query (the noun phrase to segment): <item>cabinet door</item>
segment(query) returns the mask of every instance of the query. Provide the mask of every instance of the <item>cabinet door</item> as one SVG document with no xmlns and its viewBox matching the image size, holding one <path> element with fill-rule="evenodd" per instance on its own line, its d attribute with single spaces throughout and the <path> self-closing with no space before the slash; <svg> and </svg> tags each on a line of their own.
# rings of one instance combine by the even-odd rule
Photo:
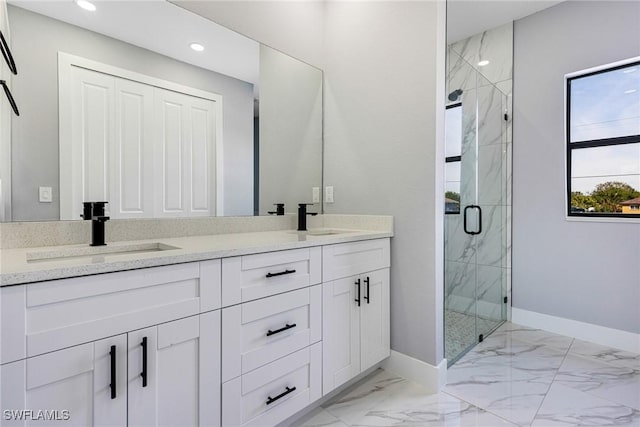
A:
<svg viewBox="0 0 640 427">
<path fill-rule="evenodd" d="M 390 308 L 389 285 L 389 268 L 360 275 L 362 282 L 362 303 L 360 312 L 361 328 L 361 353 L 362 357 L 361 370 L 366 370 L 390 355 Z"/>
<path fill-rule="evenodd" d="M 358 293 L 357 276 L 355 276 L 328 282 L 323 284 L 323 394 L 326 394 L 355 376 L 360 372 L 360 309 L 356 300 Z"/>
<path fill-rule="evenodd" d="M 220 425 L 220 403 L 220 311 L 215 311 L 199 316 L 195 316 L 171 322 L 154 327 L 128 333 L 129 356 L 128 365 L 129 409 L 129 426 L 154 425 L 180 426 L 187 425 Z"/>
<path fill-rule="evenodd" d="M 65 425 L 82 426 L 103 426 L 126 425 L 127 408 L 126 359 L 126 335 L 120 335 L 103 340 L 72 347 L 35 357 L 7 364 L 2 366 L 2 394 L 3 426 L 24 425 L 47 425 L 57 419 L 63 420 L 58 422 Z M 21 420 L 6 420 L 5 411 L 18 411 L 27 409 L 33 412 L 11 412 L 14 419 L 22 415 Z M 115 391 L 111 386 L 115 379 Z M 37 416 L 45 416 L 44 421 Z M 112 357 L 111 350 L 115 350 Z"/>
</svg>

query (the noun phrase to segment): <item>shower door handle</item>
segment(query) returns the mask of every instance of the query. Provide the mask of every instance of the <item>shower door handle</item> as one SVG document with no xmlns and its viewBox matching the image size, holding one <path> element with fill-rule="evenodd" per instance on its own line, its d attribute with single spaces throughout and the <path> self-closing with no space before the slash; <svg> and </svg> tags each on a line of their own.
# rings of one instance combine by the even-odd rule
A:
<svg viewBox="0 0 640 427">
<path fill-rule="evenodd" d="M 482 210 L 480 206 L 476 205 L 469 205 L 464 208 L 463 223 L 464 230 L 466 234 L 473 235 L 479 235 L 482 231 Z M 477 231 L 470 231 L 468 228 L 468 221 L 467 219 L 468 215 L 468 211 L 471 209 L 477 210 L 478 214 L 478 227 Z"/>
</svg>

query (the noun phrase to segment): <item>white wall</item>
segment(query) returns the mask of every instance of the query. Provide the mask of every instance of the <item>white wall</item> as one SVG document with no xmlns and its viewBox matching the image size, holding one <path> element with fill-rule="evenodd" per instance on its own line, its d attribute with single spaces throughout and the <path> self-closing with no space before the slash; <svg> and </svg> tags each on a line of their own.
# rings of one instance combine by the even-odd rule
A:
<svg viewBox="0 0 640 427">
<path fill-rule="evenodd" d="M 21 117 L 13 119 L 12 139 L 13 151 L 13 197 L 12 201 L 13 221 L 59 219 L 58 191 L 58 99 L 57 52 L 62 51 L 133 71 L 222 95 L 223 99 L 225 186 L 224 215 L 253 215 L 253 86 L 245 82 L 181 62 L 129 44 L 13 6 L 9 6 L 9 16 L 12 29 L 12 46 L 20 74 L 13 79 L 14 96 L 21 111 Z M 54 203 L 38 203 L 38 186 L 53 186 Z"/>
<path fill-rule="evenodd" d="M 563 3 L 516 22 L 514 30 L 514 54 L 513 233 L 513 307 L 640 334 L 640 224 L 616 222 L 604 223 L 569 221 L 565 219 L 565 193 L 564 74 L 640 55 L 640 2 L 617 2 L 609 1 L 571 2 Z"/>
<path fill-rule="evenodd" d="M 291 55 L 323 68 L 325 78 L 324 183 L 335 187 L 335 204 L 325 206 L 326 213 L 394 214 L 395 236 L 392 240 L 391 300 L 392 348 L 436 366 L 442 358 L 443 205 L 439 202 L 443 197 L 443 136 L 438 125 L 444 122 L 445 24 L 444 3 L 431 1 L 313 2 L 176 2 L 200 14 Z"/>
</svg>

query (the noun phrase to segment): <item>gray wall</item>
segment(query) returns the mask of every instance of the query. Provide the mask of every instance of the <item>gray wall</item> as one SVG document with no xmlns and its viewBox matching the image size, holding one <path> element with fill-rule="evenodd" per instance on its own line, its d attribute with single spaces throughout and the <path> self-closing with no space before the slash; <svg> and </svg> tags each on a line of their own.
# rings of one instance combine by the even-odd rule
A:
<svg viewBox="0 0 640 427">
<path fill-rule="evenodd" d="M 444 121 L 445 21 L 443 2 L 384 1 L 380 2 L 240 2 L 219 1 L 215 2 L 178 2 L 213 20 L 322 68 L 325 76 L 324 183 L 335 187 L 335 205 L 325 205 L 326 213 L 394 214 L 395 236 L 392 240 L 391 297 L 392 349 L 435 365 L 442 360 L 443 244 L 442 230 L 443 164 L 443 136 L 438 125 Z"/>
<path fill-rule="evenodd" d="M 260 137 L 260 169 L 259 173 L 260 215 L 275 210 L 273 203 L 285 203 L 285 212 L 296 213 L 297 203 L 312 202 L 312 187 L 322 187 L 322 72 L 318 69 L 262 44 L 260 50 Z M 310 212 L 320 212 L 320 205 L 310 208 Z"/>
<path fill-rule="evenodd" d="M 640 224 L 566 221 L 565 216 L 565 193 L 564 74 L 640 55 L 640 2 L 597 1 L 593 2 L 566 2 L 516 22 L 514 30 L 514 51 L 513 246 L 513 307 L 636 333 L 640 333 Z"/>
<path fill-rule="evenodd" d="M 443 138 L 437 138 L 437 124 L 444 116 L 444 52 L 446 44 L 443 25 L 444 17 L 438 15 L 439 2 L 328 2 L 326 8 L 325 47 L 325 185 L 334 185 L 335 203 L 324 206 L 327 213 L 389 214 L 394 216 L 395 237 L 391 241 L 391 337 L 392 349 L 436 365 L 442 359 L 443 217 Z"/>
<path fill-rule="evenodd" d="M 62 51 L 137 72 L 223 95 L 224 116 L 225 215 L 253 215 L 253 89 L 251 84 L 181 62 L 129 44 L 15 7 L 9 6 L 13 50 L 20 73 L 13 81 L 13 92 L 21 111 L 21 117 L 13 119 L 12 134 L 12 175 L 13 181 L 12 208 L 14 221 L 59 219 L 58 162 L 58 125 L 57 52 Z M 54 203 L 38 203 L 38 186 L 53 186 Z"/>
</svg>

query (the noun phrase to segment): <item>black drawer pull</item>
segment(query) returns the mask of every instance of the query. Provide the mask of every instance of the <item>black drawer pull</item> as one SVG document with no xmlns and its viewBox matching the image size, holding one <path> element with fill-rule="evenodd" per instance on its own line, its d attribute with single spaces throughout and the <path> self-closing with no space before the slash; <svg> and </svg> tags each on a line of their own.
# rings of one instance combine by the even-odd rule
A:
<svg viewBox="0 0 640 427">
<path fill-rule="evenodd" d="M 148 337 L 144 336 L 140 345 L 142 348 L 142 371 L 140 375 L 142 378 L 142 387 L 147 387 L 147 338 Z"/>
<path fill-rule="evenodd" d="M 285 391 L 282 393 L 273 398 L 272 399 L 269 395 L 265 405 L 268 405 L 274 402 L 296 390 L 296 388 L 295 386 L 291 388 L 287 387 L 286 386 L 286 391 Z"/>
<path fill-rule="evenodd" d="M 370 278 L 367 276 L 364 282 L 366 286 L 365 292 L 366 290 L 366 296 L 365 294 L 364 298 L 367 302 L 368 305 L 370 302 L 370 297 L 369 299 L 370 291 Z"/>
<path fill-rule="evenodd" d="M 0 80 L 0 84 L 3 88 L 6 96 L 14 113 L 18 116 L 20 115 L 18 108 L 9 88 L 8 87 L 5 80 Z"/>
<path fill-rule="evenodd" d="M 275 273 L 267 273 L 266 276 L 268 278 L 284 275 L 291 274 L 295 273 L 296 271 L 295 269 L 291 270 L 286 269 L 286 270 L 281 272 Z"/>
<path fill-rule="evenodd" d="M 110 360 L 111 380 L 110 385 L 111 395 L 111 399 L 115 399 L 116 397 L 116 346 L 112 345 L 110 348 Z"/>
<path fill-rule="evenodd" d="M 361 287 L 360 289 L 361 280 L 359 279 L 357 279 L 355 283 L 355 284 L 357 287 L 357 298 L 353 301 L 357 302 L 358 307 L 360 307 L 361 303 Z"/>
<path fill-rule="evenodd" d="M 293 324 L 285 324 L 287 325 L 283 327 L 274 331 L 270 330 L 269 329 L 265 336 L 270 336 L 293 328 L 297 326 L 294 322 Z"/>
</svg>

